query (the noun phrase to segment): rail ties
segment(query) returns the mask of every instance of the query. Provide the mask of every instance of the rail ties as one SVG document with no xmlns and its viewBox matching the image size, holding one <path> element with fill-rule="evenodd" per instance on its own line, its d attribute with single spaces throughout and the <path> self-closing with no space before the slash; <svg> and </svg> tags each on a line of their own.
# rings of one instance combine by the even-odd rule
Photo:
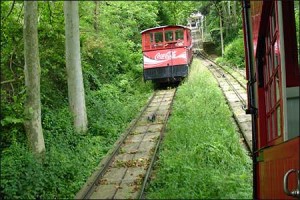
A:
<svg viewBox="0 0 300 200">
<path fill-rule="evenodd" d="M 222 66 L 218 65 L 206 56 L 201 53 L 197 54 L 201 57 L 206 64 L 207 67 L 217 80 L 222 91 L 233 114 L 233 117 L 240 132 L 243 138 L 243 142 L 250 153 L 252 153 L 252 135 L 251 116 L 245 114 L 245 110 L 247 102 L 247 95 L 246 86 L 242 83 L 227 70 L 225 70 Z"/>
<path fill-rule="evenodd" d="M 132 122 L 130 127 L 120 138 L 116 143 L 114 147 L 102 161 L 99 165 L 97 170 L 88 180 L 82 189 L 77 194 L 75 199 L 135 199 L 143 197 L 144 190 L 147 184 L 147 180 L 150 175 L 155 159 L 163 134 L 166 123 L 169 116 L 176 89 L 170 89 L 168 90 L 161 90 L 156 92 L 136 119 Z"/>
</svg>

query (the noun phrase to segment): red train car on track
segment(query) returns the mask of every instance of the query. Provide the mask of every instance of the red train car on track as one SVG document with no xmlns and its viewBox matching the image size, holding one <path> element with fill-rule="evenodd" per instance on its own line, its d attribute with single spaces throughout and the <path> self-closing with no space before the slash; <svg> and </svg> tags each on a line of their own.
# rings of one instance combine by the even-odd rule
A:
<svg viewBox="0 0 300 200">
<path fill-rule="evenodd" d="M 247 113 L 252 114 L 253 146 L 253 159 L 254 199 L 291 199 L 300 197 L 299 146 L 300 142 L 299 133 L 299 89 L 300 83 L 299 46 L 299 38 L 296 37 L 296 25 L 295 20 L 300 20 L 295 17 L 295 10 L 299 9 L 294 1 L 251 1 L 243 0 L 243 23 L 248 85 L 248 100 L 249 98 Z"/>
<path fill-rule="evenodd" d="M 179 81 L 188 75 L 189 67 L 192 60 L 192 45 L 191 30 L 184 26 L 175 25 L 171 26 L 161 26 L 144 30 L 141 32 L 142 40 L 142 47 L 144 62 L 143 64 L 144 68 L 144 80 L 151 80 L 154 82 L 168 82 Z"/>
</svg>

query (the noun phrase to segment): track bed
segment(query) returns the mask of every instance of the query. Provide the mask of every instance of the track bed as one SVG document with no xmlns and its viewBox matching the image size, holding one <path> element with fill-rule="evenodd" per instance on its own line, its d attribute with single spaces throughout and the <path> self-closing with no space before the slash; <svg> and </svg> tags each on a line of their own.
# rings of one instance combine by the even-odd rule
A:
<svg viewBox="0 0 300 200">
<path fill-rule="evenodd" d="M 125 134 L 116 142 L 115 146 L 102 161 L 99 166 L 97 171 L 91 176 L 84 186 L 78 193 L 75 198 L 80 199 L 135 199 L 141 197 L 152 167 L 164 130 L 171 108 L 176 89 L 170 89 L 157 91 L 150 100 L 147 105 L 140 114 L 137 119 L 133 121 L 131 126 Z"/>
</svg>

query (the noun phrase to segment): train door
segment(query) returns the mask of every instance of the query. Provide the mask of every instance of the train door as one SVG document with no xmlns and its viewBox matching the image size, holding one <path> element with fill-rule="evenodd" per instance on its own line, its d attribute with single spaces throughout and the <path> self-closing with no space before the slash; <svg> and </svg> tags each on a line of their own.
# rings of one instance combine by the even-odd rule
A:
<svg viewBox="0 0 300 200">
<path fill-rule="evenodd" d="M 186 48 L 184 48 L 185 44 L 184 43 L 184 31 L 181 27 L 180 29 L 173 29 L 165 30 L 164 39 L 165 37 L 165 46 L 168 51 L 168 53 L 170 56 L 170 66 L 169 68 L 170 78 L 182 77 L 182 76 L 187 73 L 183 71 L 186 69 L 182 66 L 186 65 L 187 61 L 186 60 Z"/>
<path fill-rule="evenodd" d="M 299 161 L 299 97 L 299 70 L 297 60 L 297 53 L 295 24 L 295 20 L 293 2 L 273 1 L 274 2 L 263 3 L 263 11 L 260 24 L 264 24 L 267 26 L 259 28 L 264 30 L 260 30 L 259 34 L 258 47 L 262 53 L 257 53 L 256 58 L 258 60 L 257 69 L 259 83 L 258 87 L 258 116 L 259 120 L 258 131 L 258 150 L 255 155 L 257 164 L 256 166 L 257 186 L 256 190 L 258 199 L 286 199 L 295 197 L 299 197 L 300 184 Z"/>
<path fill-rule="evenodd" d="M 174 31 L 172 30 L 165 30 L 164 34 L 165 42 L 165 48 L 166 46 L 168 53 L 166 54 L 168 54 L 170 59 L 169 64 L 167 70 L 168 68 L 168 77 L 173 78 L 174 78 L 173 68 L 174 64 L 173 57 L 174 59 Z"/>
</svg>

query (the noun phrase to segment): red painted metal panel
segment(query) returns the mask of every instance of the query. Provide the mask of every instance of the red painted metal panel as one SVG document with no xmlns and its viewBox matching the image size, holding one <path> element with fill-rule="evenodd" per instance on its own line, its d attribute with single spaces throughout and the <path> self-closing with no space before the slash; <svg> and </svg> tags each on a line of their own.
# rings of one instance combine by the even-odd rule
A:
<svg viewBox="0 0 300 200">
<path fill-rule="evenodd" d="M 258 88 L 258 125 L 258 133 L 264 133 L 266 134 L 261 134 L 257 135 L 258 145 L 258 149 L 260 149 L 265 146 L 266 146 L 267 142 L 267 135 L 266 118 L 266 111 L 264 93 L 264 88 Z"/>
<path fill-rule="evenodd" d="M 287 171 L 291 169 L 299 170 L 299 154 L 300 138 L 298 137 L 284 142 L 284 135 L 283 131 L 284 121 L 283 119 L 287 117 L 283 111 L 283 99 L 287 97 L 281 92 L 287 89 L 282 87 L 281 81 L 286 81 L 286 87 L 300 86 L 300 77 L 299 69 L 297 65 L 297 56 L 294 15 L 293 1 L 282 1 L 283 23 L 283 27 L 284 37 L 280 34 L 278 20 L 278 1 L 251 1 L 251 17 L 252 27 L 253 47 L 255 58 L 255 64 L 254 69 L 258 82 L 255 101 L 257 102 L 258 114 L 255 121 L 257 121 L 256 136 L 258 152 L 254 152 L 254 158 L 258 158 L 258 162 L 254 161 L 254 172 L 256 180 L 254 180 L 255 198 L 264 199 L 292 199 L 292 197 L 285 195 L 283 187 L 283 178 Z M 297 185 L 296 173 L 294 173 L 289 176 L 288 186 L 290 190 L 296 189 Z M 284 40 L 285 52 L 281 52 L 280 43 L 282 36 Z M 282 77 L 282 70 L 286 69 L 286 77 Z M 283 55 L 285 55 L 284 63 L 281 67 Z M 272 25 L 274 21 L 276 26 Z M 278 59 L 274 59 L 277 55 Z M 277 119 L 277 115 L 281 117 Z"/>
<path fill-rule="evenodd" d="M 258 195 L 259 199 L 294 199 L 288 196 L 284 193 L 283 186 L 283 178 L 285 173 L 290 169 L 295 169 L 300 170 L 299 163 L 299 150 L 300 152 L 299 146 L 300 138 L 298 137 L 294 139 L 265 149 L 259 154 L 262 155 L 263 153 L 263 161 L 258 163 L 258 179 L 259 183 L 258 188 L 259 186 Z M 295 174 L 291 174 L 288 185 L 291 190 L 297 188 L 297 180 Z"/>
<path fill-rule="evenodd" d="M 153 51 L 148 51 L 143 53 L 144 57 L 144 69 L 154 68 L 161 67 L 170 66 L 181 65 L 185 65 L 189 64 L 188 61 L 188 56 L 187 49 L 185 48 L 177 48 L 175 49 L 169 49 Z"/>
</svg>

